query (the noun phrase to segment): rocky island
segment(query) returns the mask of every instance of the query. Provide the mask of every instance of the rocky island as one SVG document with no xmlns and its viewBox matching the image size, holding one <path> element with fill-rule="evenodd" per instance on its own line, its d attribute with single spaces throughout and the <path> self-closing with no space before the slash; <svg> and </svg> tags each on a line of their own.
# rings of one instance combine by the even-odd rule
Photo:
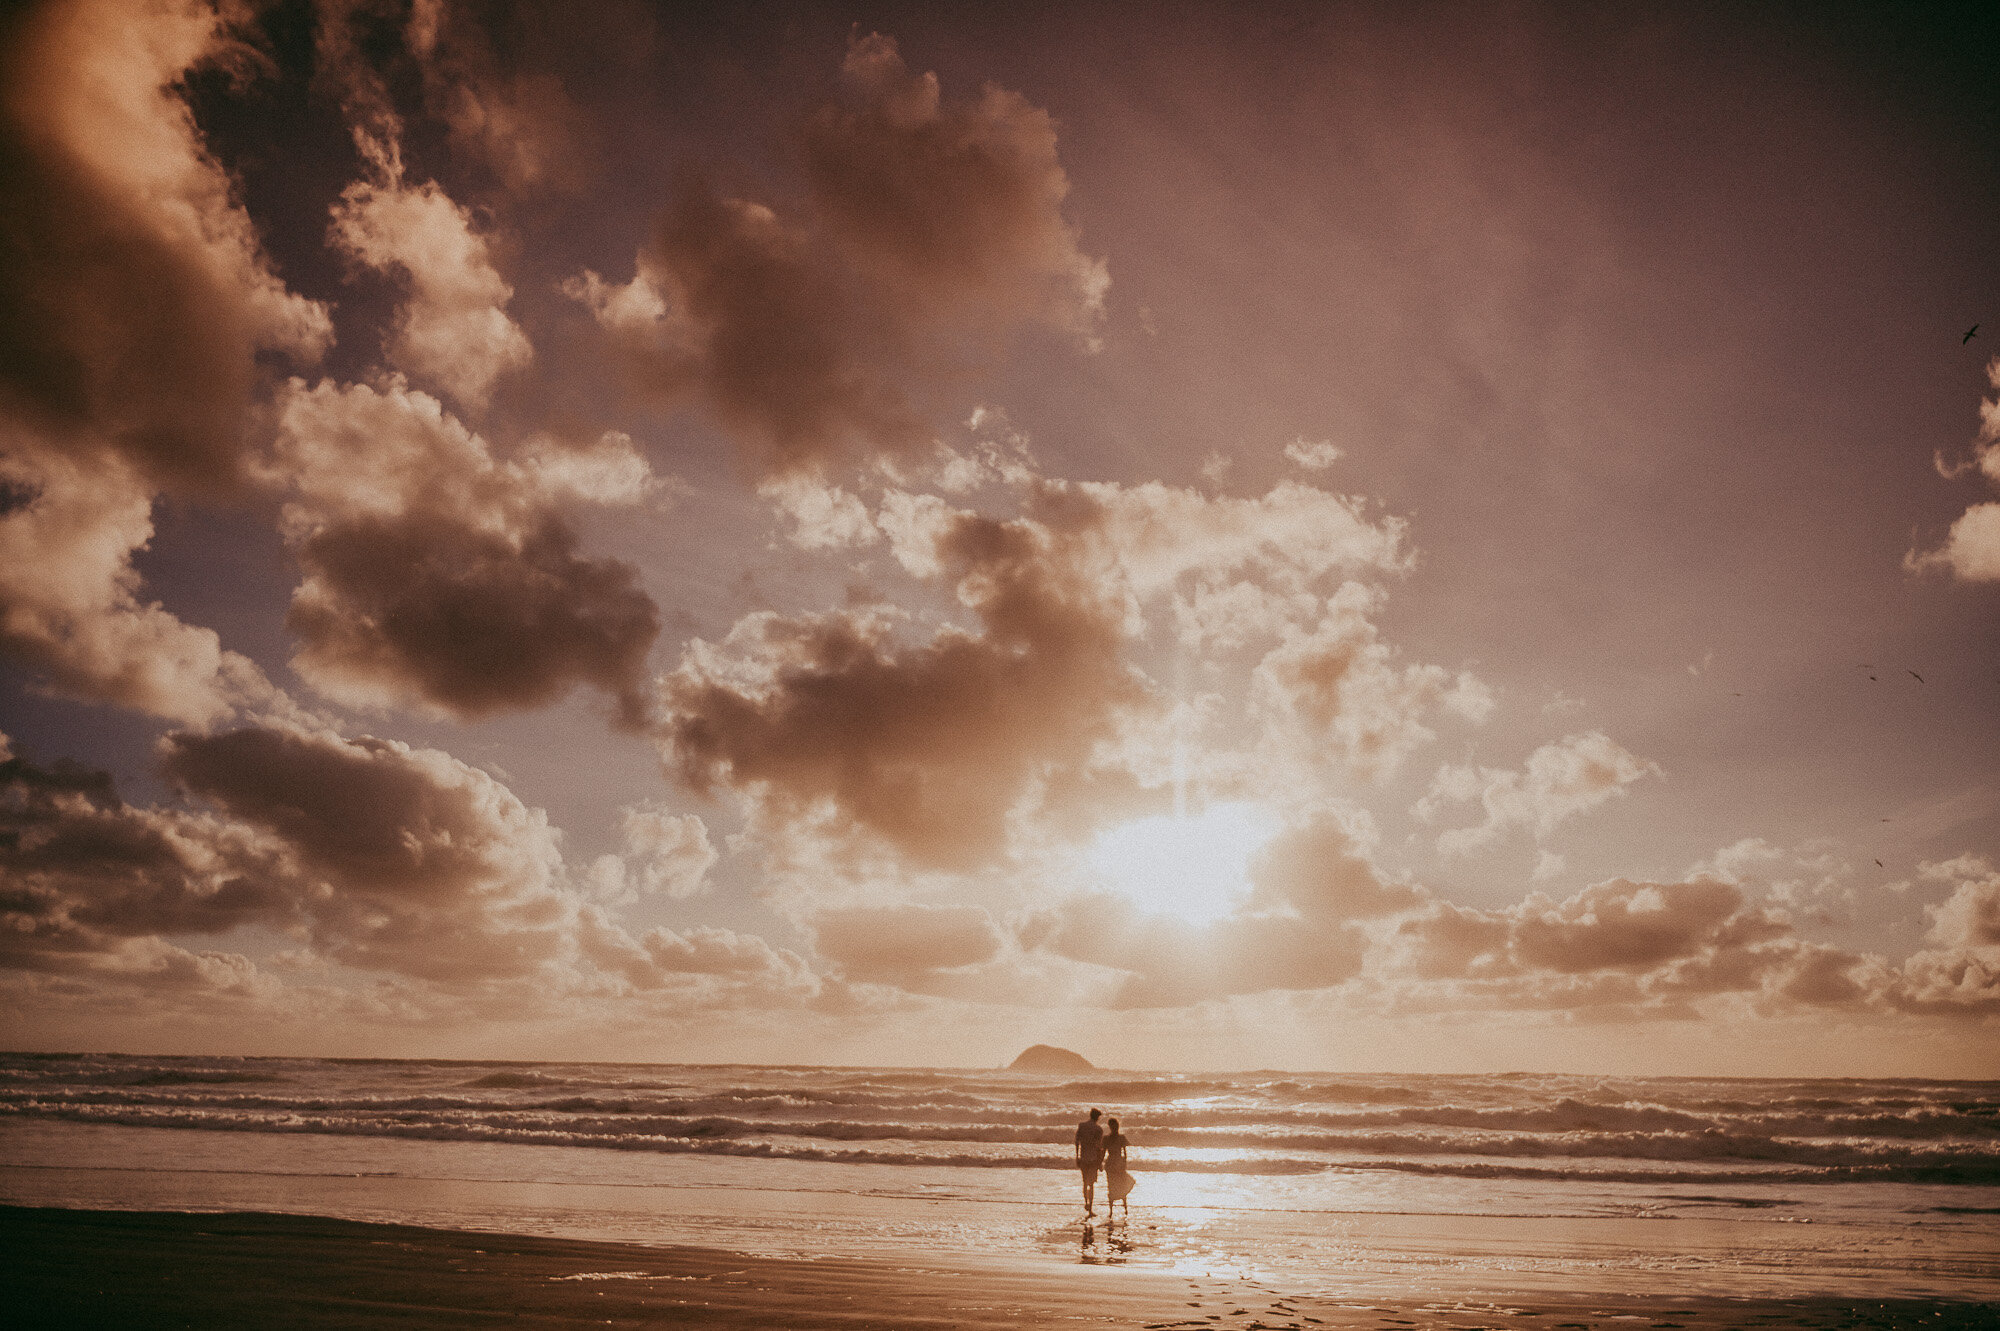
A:
<svg viewBox="0 0 2000 1331">
<path fill-rule="evenodd" d="M 1094 1065 L 1082 1056 L 1070 1050 L 1038 1043 L 1023 1051 L 1009 1066 L 1008 1070 L 1043 1073 L 1068 1073 L 1094 1070 Z"/>
</svg>

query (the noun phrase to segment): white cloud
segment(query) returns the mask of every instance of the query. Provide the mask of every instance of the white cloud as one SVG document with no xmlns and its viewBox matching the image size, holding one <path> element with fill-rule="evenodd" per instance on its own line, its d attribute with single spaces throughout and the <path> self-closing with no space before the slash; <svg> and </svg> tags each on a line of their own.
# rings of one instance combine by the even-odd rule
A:
<svg viewBox="0 0 2000 1331">
<path fill-rule="evenodd" d="M 1571 735 L 1535 749 L 1521 770 L 1449 766 L 1439 769 L 1429 790 L 1411 812 L 1428 822 L 1439 818 L 1449 805 L 1476 800 L 1483 806 L 1484 821 L 1473 827 L 1449 829 L 1437 839 L 1440 854 L 1467 854 L 1491 844 L 1512 828 L 1529 828 L 1538 842 L 1548 836 L 1562 823 L 1623 794 L 1626 787 L 1649 774 L 1659 775 L 1659 767 L 1630 753 L 1599 731 Z"/>
<path fill-rule="evenodd" d="M 1301 436 L 1285 446 L 1284 455 L 1298 466 L 1311 470 L 1323 470 L 1330 467 L 1343 456 L 1343 451 L 1329 440 L 1312 441 Z"/>
</svg>

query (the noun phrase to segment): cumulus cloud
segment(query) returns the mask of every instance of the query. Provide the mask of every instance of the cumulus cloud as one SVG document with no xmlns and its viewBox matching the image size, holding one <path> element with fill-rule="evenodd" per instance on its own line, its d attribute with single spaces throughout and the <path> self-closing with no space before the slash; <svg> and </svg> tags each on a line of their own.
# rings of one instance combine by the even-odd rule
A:
<svg viewBox="0 0 2000 1331">
<path fill-rule="evenodd" d="M 1157 711 L 1156 691 L 1126 658 L 1147 627 L 1146 609 L 1191 581 L 1254 577 L 1303 590 L 1338 573 L 1402 567 L 1399 523 L 1370 520 L 1353 501 L 1289 482 L 1256 499 L 1217 498 L 1154 483 L 1132 487 L 1047 480 L 1028 472 L 1010 482 L 1021 512 L 1008 519 L 956 507 L 936 495 L 888 489 L 874 514 L 852 512 L 856 529 L 881 533 L 900 571 L 943 588 L 979 623 L 977 632 L 952 622 L 917 631 L 908 618 L 876 606 L 789 617 L 766 611 L 743 619 L 719 645 L 696 641 L 661 687 L 662 740 L 672 768 L 696 790 L 724 785 L 804 819 L 827 807 L 930 866 L 968 868 L 1003 853 L 1010 815 L 1032 808 L 1043 791 L 1077 788 L 1138 719 Z M 1413 666 L 1412 690 L 1438 705 L 1469 698 L 1477 685 Z M 1381 717 L 1401 700 L 1364 699 L 1357 693 L 1325 701 L 1326 724 L 1381 730 L 1391 719 L 1346 720 L 1361 698 Z M 824 515 L 840 512 L 824 490 L 816 490 Z"/>
<path fill-rule="evenodd" d="M 1941 569 L 1964 581 L 2000 581 L 2000 503 L 1990 502 L 1974 504 L 1953 523 L 1942 546 L 1930 551 L 1912 550 L 1905 555 L 1904 568 L 1914 573 Z M 1970 465 L 1947 467 L 1940 457 L 1938 469 L 1948 480 L 1975 468 L 1990 482 L 2000 487 L 2000 396 L 1981 400 L 1981 426 Z M 2000 357 L 1993 358 L 1987 367 L 1989 383 L 2000 391 Z"/>
<path fill-rule="evenodd" d="M 1449 805 L 1477 800 L 1484 810 L 1484 821 L 1474 827 L 1451 829 L 1440 835 L 1437 846 L 1443 854 L 1466 854 L 1491 844 L 1512 828 L 1529 828 L 1537 840 L 1549 837 L 1561 823 L 1621 796 L 1630 784 L 1659 771 L 1657 766 L 1630 753 L 1600 731 L 1574 734 L 1535 749 L 1521 770 L 1449 766 L 1441 768 L 1413 812 L 1427 820 L 1436 819 Z"/>
<path fill-rule="evenodd" d="M 657 804 L 647 803 L 626 807 L 620 814 L 626 852 L 639 862 L 644 891 L 683 900 L 698 895 L 707 888 L 706 876 L 718 859 L 704 823 L 697 815 L 675 815 Z"/>
<path fill-rule="evenodd" d="M 760 472 L 782 474 L 811 470 L 838 458 L 919 457 L 934 441 L 915 385 L 939 368 L 963 368 L 978 339 L 1027 319 L 1057 323 L 1087 336 L 1100 320 L 1107 279 L 1102 263 L 1085 258 L 1060 210 L 1067 189 L 1048 116 L 1011 93 L 989 87 L 976 102 L 945 101 L 934 75 L 913 76 L 888 38 L 873 36 L 853 43 L 844 67 L 846 97 L 813 113 L 801 129 L 808 188 L 801 215 L 786 218 L 766 204 L 726 194 L 699 177 L 687 180 L 628 284 L 612 284 L 590 271 L 565 282 L 564 291 L 588 306 L 652 389 L 700 403 L 742 442 Z"/>
<path fill-rule="evenodd" d="M 1660 1007 L 1716 994 L 1780 991 L 1807 963 L 1826 973 L 1832 962 L 1801 945 L 1782 916 L 1748 902 L 1739 886 L 1698 877 L 1684 882 L 1652 883 L 1618 879 L 1593 885 L 1560 902 L 1535 892 L 1510 909 L 1484 911 L 1439 901 L 1401 922 L 1389 942 L 1383 970 L 1418 982 L 1443 981 L 1472 986 L 1495 1005 L 1556 1008 L 1613 1004 Z M 1848 955 L 1850 968 L 1862 960 Z"/>
<path fill-rule="evenodd" d="M 132 557 L 153 535 L 151 490 L 132 464 L 112 454 L 86 460 L 38 447 L 0 446 L 0 649 L 31 667 L 51 692 L 132 708 L 188 724 L 207 725 L 239 706 L 268 699 L 274 690 L 253 661 L 223 648 L 216 632 L 186 623 L 157 603 L 145 601 Z"/>
<path fill-rule="evenodd" d="M 263 348 L 314 360 L 332 340 L 326 308 L 289 292 L 265 255 L 227 174 L 209 153 L 176 86 L 194 68 L 221 66 L 248 77 L 256 61 L 212 9 L 197 3 L 164 3 L 137 10 L 111 0 L 15 7 L 0 30 L 0 222 L 6 231 L 8 260 L 0 266 L 0 408 L 49 448 L 72 453 L 114 450 L 148 484 L 225 490 L 239 478 L 243 444 L 241 413 L 256 379 L 255 353 Z"/>
<path fill-rule="evenodd" d="M 281 851 L 254 831 L 202 816 L 129 808 L 117 797 L 109 775 L 62 760 L 42 768 L 21 755 L 0 758 L 0 909 L 6 920 L 0 932 L 0 959 L 13 968 L 143 970 L 147 954 L 134 941 L 164 933 L 222 933 L 246 923 L 287 923 L 296 916 L 296 898 L 272 879 L 283 869 Z"/>
<path fill-rule="evenodd" d="M 926 532 L 927 549 L 956 580 L 957 596 L 982 622 L 981 634 L 949 626 L 915 647 L 897 641 L 897 619 L 878 610 L 845 610 L 788 619 L 766 612 L 741 621 L 719 647 L 695 642 L 662 687 L 663 745 L 673 770 L 698 790 L 724 783 L 801 816 L 826 803 L 922 863 L 964 868 L 997 854 L 1004 846 L 1007 815 L 1049 772 L 1086 763 L 1096 743 L 1112 736 L 1117 711 L 1145 703 L 1145 684 L 1120 658 L 1121 617 L 1092 582 L 1063 558 L 1058 538 L 1038 524 L 957 513 Z"/>
<path fill-rule="evenodd" d="M 309 911 L 308 935 L 327 956 L 351 965 L 437 980 L 470 981 L 525 974 L 563 955 L 576 906 L 562 887 L 558 837 L 541 811 L 530 809 L 495 779 L 440 752 L 369 738 L 355 739 L 253 726 L 206 736 L 175 733 L 162 742 L 162 770 L 186 793 L 237 823 L 263 832 L 284 849 L 298 909 Z"/>
<path fill-rule="evenodd" d="M 355 705 L 410 705 L 468 718 L 548 703 L 584 682 L 611 694 L 629 723 L 641 712 L 639 687 L 646 654 L 658 630 L 658 611 L 638 585 L 637 570 L 619 560 L 582 556 L 556 502 L 576 496 L 632 503 L 646 492 L 649 472 L 623 436 L 608 437 L 578 454 L 550 445 L 504 462 L 431 397 L 395 380 L 378 387 L 294 382 L 282 396 L 269 480 L 290 492 L 283 528 L 304 574 L 286 623 L 302 641 L 294 666 L 320 692 Z"/>
<path fill-rule="evenodd" d="M 198 808 L 145 810 L 120 802 L 107 775 L 61 761 L 43 768 L 15 755 L 0 756 L 0 966 L 157 985 L 245 976 L 240 958 L 187 952 L 171 942 L 171 934 L 221 935 L 253 925 L 287 935 L 302 947 L 291 966 L 331 963 L 451 992 L 491 992 L 494 985 L 515 984 L 523 1001 L 604 984 L 658 990 L 686 977 L 711 976 L 805 994 L 817 983 L 803 961 L 756 938 L 718 929 L 654 930 L 636 939 L 614 923 L 569 881 L 556 828 L 494 778 L 439 751 L 280 726 L 251 726 L 211 734 L 171 733 L 160 746 L 162 771 Z M 699 862 L 707 841 L 698 828 L 661 819 L 633 834 L 655 862 Z"/>
<path fill-rule="evenodd" d="M 838 486 L 826 484 L 812 475 L 795 474 L 771 478 L 759 485 L 759 492 L 791 523 L 787 536 L 792 544 L 806 550 L 838 550 L 875 544 L 882 538 L 862 498 Z"/>
<path fill-rule="evenodd" d="M 23 660 L 55 691 L 202 725 L 271 690 L 253 664 L 144 596 L 131 557 L 152 538 L 151 502 L 161 487 L 214 496 L 239 488 L 247 455 L 242 415 L 258 380 L 260 350 L 315 360 L 332 339 L 327 310 L 288 291 L 265 254 L 224 170 L 209 153 L 177 86 L 192 70 L 218 67 L 249 78 L 257 60 L 204 4 L 16 6 L 0 24 L 0 227 L 8 258 L 0 264 L 0 648 Z"/>
<path fill-rule="evenodd" d="M 1381 603 L 1380 591 L 1352 581 L 1326 600 L 1320 620 L 1308 629 L 1286 624 L 1282 642 L 1261 659 L 1252 673 L 1252 699 L 1275 736 L 1309 736 L 1314 743 L 1330 742 L 1352 771 L 1368 779 L 1393 773 L 1406 756 L 1436 736 L 1426 723 L 1441 708 L 1476 724 L 1490 714 L 1491 694 L 1475 676 L 1427 664 L 1398 664 L 1396 648 L 1384 641 L 1370 616 Z"/>
<path fill-rule="evenodd" d="M 946 103 L 935 73 L 912 74 L 892 38 L 873 34 L 852 41 L 841 71 L 847 97 L 814 113 L 804 126 L 807 174 L 818 209 L 834 239 L 859 257 L 872 276 L 893 283 L 907 299 L 925 307 L 952 309 L 976 304 L 1007 313 L 1040 314 L 1087 333 L 1101 319 L 1108 276 L 1104 264 L 1080 253 L 1077 232 L 1060 214 L 1070 184 L 1057 159 L 1055 126 L 1048 114 L 1016 94 L 988 84 L 975 101 Z"/>
<path fill-rule="evenodd" d="M 498 377 L 530 363 L 533 350 L 524 332 L 505 312 L 513 291 L 494 267 L 486 240 L 473 231 L 470 217 L 434 181 L 412 186 L 401 179 L 399 166 L 379 180 L 358 181 L 347 187 L 334 209 L 329 241 L 357 262 L 400 277 L 409 288 L 384 345 L 390 365 L 447 393 L 463 407 L 478 410 L 486 406 Z"/>
<path fill-rule="evenodd" d="M 1968 855 L 1950 861 L 1920 865 L 1920 876 L 1929 881 L 1953 884 L 1950 896 L 1940 904 L 1925 908 L 1931 923 L 1926 935 L 1927 947 L 1910 956 L 1901 967 L 1901 985 L 1896 994 L 1897 1005 L 1919 1013 L 1972 1015 L 2000 1013 L 2000 873 L 1985 857 Z"/>
<path fill-rule="evenodd" d="M 1810 843 L 1790 848 L 1777 846 L 1762 838 L 1745 838 L 1720 850 L 1694 867 L 1691 874 L 1715 877 L 1742 885 L 1759 887 L 1773 903 L 1808 913 L 1823 923 L 1831 919 L 1829 912 L 1838 905 L 1852 904 L 1855 893 L 1845 881 L 1852 868 L 1826 844 Z"/>
</svg>

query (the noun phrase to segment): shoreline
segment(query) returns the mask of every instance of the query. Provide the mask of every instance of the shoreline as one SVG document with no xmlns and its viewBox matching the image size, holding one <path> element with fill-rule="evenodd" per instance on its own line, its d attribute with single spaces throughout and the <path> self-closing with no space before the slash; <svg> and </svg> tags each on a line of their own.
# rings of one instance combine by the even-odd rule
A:
<svg viewBox="0 0 2000 1331">
<path fill-rule="evenodd" d="M 265 1327 L 671 1325 L 700 1328 L 1019 1328 L 1064 1324 L 1191 1331 L 1199 1326 L 1304 1331 L 1312 1327 L 1540 1327 L 1587 1331 L 1650 1326 L 1705 1331 L 1745 1326 L 1974 1328 L 1994 1325 L 2000 1303 L 1943 1298 L 1847 1299 L 1818 1296 L 1742 1298 L 1602 1294 L 1580 1289 L 1471 1300 L 1424 1288 L 1420 1277 L 1396 1298 L 1358 1290 L 1350 1297 L 1290 1290 L 1280 1275 L 1266 1279 L 1211 1277 L 1117 1265 L 984 1261 L 914 1250 L 907 1259 L 760 1257 L 725 1250 L 420 1227 L 277 1213 L 94 1210 L 0 1206 L 0 1243 L 10 1255 L 11 1301 L 23 1325 Z"/>
</svg>

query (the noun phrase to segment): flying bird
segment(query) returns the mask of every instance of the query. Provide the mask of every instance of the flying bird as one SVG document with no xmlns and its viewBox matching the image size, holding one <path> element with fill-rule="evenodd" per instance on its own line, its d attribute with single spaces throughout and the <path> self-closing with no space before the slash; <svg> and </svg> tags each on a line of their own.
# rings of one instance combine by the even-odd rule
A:
<svg viewBox="0 0 2000 1331">
<path fill-rule="evenodd" d="M 1964 335 L 1961 340 L 1961 346 L 1970 341 L 1973 336 L 1975 336 L 1981 324 L 1975 323 Z"/>
<path fill-rule="evenodd" d="M 1913 670 L 1908 670 L 1907 673 L 1910 673 L 1919 683 L 1923 683 L 1924 681 L 1923 677 L 1917 672 Z"/>
<path fill-rule="evenodd" d="M 1882 861 L 1878 858 L 1874 860 L 1874 861 L 1878 867 L 1885 867 Z"/>
</svg>

